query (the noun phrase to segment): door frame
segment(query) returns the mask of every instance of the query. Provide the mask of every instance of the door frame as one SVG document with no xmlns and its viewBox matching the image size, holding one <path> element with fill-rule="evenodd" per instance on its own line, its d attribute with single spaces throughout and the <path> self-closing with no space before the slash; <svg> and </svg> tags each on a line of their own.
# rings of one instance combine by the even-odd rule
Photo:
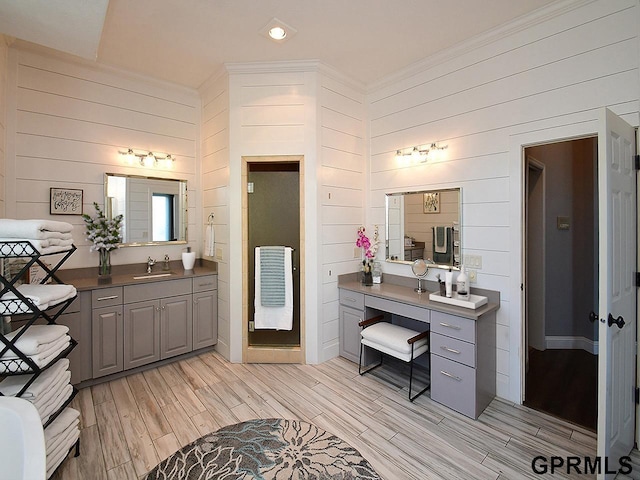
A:
<svg viewBox="0 0 640 480">
<path fill-rule="evenodd" d="M 300 155 L 275 155 L 271 156 L 242 156 L 241 175 L 242 203 L 242 306 L 242 363 L 305 363 L 305 346 L 306 342 L 305 325 L 305 266 L 304 206 L 304 157 Z M 300 236 L 300 252 L 297 256 L 300 279 L 300 346 L 274 347 L 252 346 L 248 344 L 249 313 L 248 304 L 249 279 L 248 226 L 248 163 L 288 163 L 297 162 L 299 166 Z"/>
<path fill-rule="evenodd" d="M 545 197 L 546 191 L 546 176 L 545 165 L 530 155 L 527 155 L 525 150 L 525 187 L 524 192 L 525 196 L 524 239 L 524 251 L 525 261 L 523 267 L 523 273 L 525 280 L 524 300 L 525 304 L 525 327 L 523 331 L 525 336 L 525 360 L 528 364 L 528 347 L 530 343 L 529 329 L 531 322 L 528 316 L 527 308 L 528 294 L 530 290 L 527 285 L 526 281 L 529 269 L 527 264 L 528 252 L 528 244 L 530 241 L 531 232 L 528 231 L 530 206 L 529 192 L 530 170 L 534 169 L 540 172 L 540 178 L 543 195 L 541 205 L 542 210 L 541 215 L 542 219 L 541 236 L 543 240 L 541 243 L 541 255 L 543 259 L 545 258 L 546 246 L 546 201 Z M 543 316 L 542 323 L 538 326 L 542 331 L 542 344 L 546 350 L 546 346 L 545 335 L 546 331 L 544 314 L 546 301 L 545 291 L 546 279 L 546 264 L 542 261 L 541 268 L 542 274 L 540 279 L 542 296 L 541 300 Z"/>
<path fill-rule="evenodd" d="M 598 136 L 598 122 L 595 118 L 591 121 L 543 129 L 511 135 L 509 145 L 509 175 L 510 223 L 516 229 L 510 239 L 510 262 L 509 271 L 510 275 L 509 304 L 506 314 L 509 318 L 509 350 L 508 357 L 509 387 L 504 396 L 520 404 L 524 403 L 526 371 L 526 350 L 525 321 L 526 317 L 525 306 L 525 263 L 526 259 L 525 236 L 525 203 L 526 163 L 525 150 L 529 147 L 575 140 Z"/>
</svg>

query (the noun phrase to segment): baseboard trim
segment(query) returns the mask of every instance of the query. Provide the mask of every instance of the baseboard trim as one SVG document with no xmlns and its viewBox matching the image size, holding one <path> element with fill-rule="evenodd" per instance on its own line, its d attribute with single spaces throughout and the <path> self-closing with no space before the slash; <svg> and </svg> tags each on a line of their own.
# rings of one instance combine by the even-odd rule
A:
<svg viewBox="0 0 640 480">
<path fill-rule="evenodd" d="M 547 349 L 581 349 L 596 355 L 598 354 L 598 342 L 581 336 L 545 336 L 545 344 Z"/>
</svg>

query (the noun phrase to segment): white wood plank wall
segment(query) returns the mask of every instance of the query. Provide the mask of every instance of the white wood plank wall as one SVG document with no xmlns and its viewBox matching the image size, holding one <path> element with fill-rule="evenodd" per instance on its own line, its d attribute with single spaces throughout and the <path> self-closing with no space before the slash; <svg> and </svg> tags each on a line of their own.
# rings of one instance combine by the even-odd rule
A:
<svg viewBox="0 0 640 480">
<path fill-rule="evenodd" d="M 322 317 L 321 321 L 322 343 L 321 362 L 339 355 L 339 317 L 337 280 L 339 275 L 357 271 L 359 259 L 353 257 L 358 228 L 364 223 L 366 146 L 365 141 L 366 111 L 364 94 L 357 89 L 326 75 L 322 75 L 318 100 L 320 112 L 320 165 L 319 192 L 321 199 L 322 296 Z"/>
<path fill-rule="evenodd" d="M 513 158 L 519 158 L 512 145 L 513 139 L 559 127 L 582 134 L 594 132 L 598 113 L 605 105 L 634 125 L 638 125 L 638 0 L 601 0 L 567 3 L 564 10 L 511 30 L 505 29 L 467 45 L 425 61 L 391 81 L 373 88 L 368 96 L 370 127 L 371 208 L 368 222 L 384 225 L 384 192 L 453 187 L 462 187 L 462 236 L 463 254 L 482 255 L 482 269 L 478 271 L 478 287 L 500 290 L 502 303 L 498 314 L 497 349 L 498 396 L 519 401 L 519 348 L 520 302 L 520 278 L 511 277 L 512 265 L 520 260 L 513 258 L 513 239 L 518 237 L 521 227 L 519 218 L 511 213 L 514 207 L 509 191 L 518 191 L 520 179 L 514 172 Z M 416 165 L 400 166 L 393 160 L 396 149 L 430 144 L 435 141 L 448 145 L 443 161 Z M 385 265 L 385 271 L 410 276 L 408 266 Z"/>
<path fill-rule="evenodd" d="M 80 249 L 65 263 L 66 268 L 94 266 L 98 263 L 97 254 L 90 252 L 81 216 L 49 216 L 49 187 L 77 188 L 84 190 L 84 211 L 94 215 L 93 202 L 103 205 L 103 176 L 105 172 L 124 173 L 188 180 L 190 245 L 195 249 L 200 246 L 198 213 L 199 180 L 197 176 L 196 156 L 199 131 L 200 107 L 197 92 L 117 70 L 101 67 L 88 62 L 72 62 L 23 50 L 16 50 L 10 55 L 12 74 L 15 84 L 10 84 L 8 95 L 14 96 L 16 107 L 10 116 L 12 121 L 7 140 L 14 154 L 6 161 L 15 162 L 6 170 L 13 173 L 7 179 L 7 216 L 18 218 L 48 218 L 72 223 L 74 242 Z M 171 154 L 178 157 L 171 171 L 125 166 L 117 152 L 128 148 Z M 182 245 L 162 247 L 122 248 L 112 255 L 112 264 L 144 262 L 148 256 L 161 259 L 167 252 L 172 259 L 179 259 Z"/>
<path fill-rule="evenodd" d="M 214 215 L 213 221 L 215 234 L 215 249 L 221 253 L 210 259 L 217 262 L 218 270 L 218 343 L 217 350 L 229 359 L 230 338 L 229 275 L 229 181 L 230 177 L 229 158 L 229 101 L 228 74 L 217 75 L 203 86 L 200 91 L 202 104 L 201 145 L 202 166 L 201 170 L 202 180 L 202 217 L 200 221 L 203 228 L 208 224 L 208 218 L 210 214 Z"/>
<path fill-rule="evenodd" d="M 6 170 L 5 166 L 6 162 L 5 158 L 6 144 L 6 120 L 7 98 L 7 78 L 8 56 L 7 38 L 0 34 L 0 218 L 5 217 L 5 182 Z"/>
</svg>

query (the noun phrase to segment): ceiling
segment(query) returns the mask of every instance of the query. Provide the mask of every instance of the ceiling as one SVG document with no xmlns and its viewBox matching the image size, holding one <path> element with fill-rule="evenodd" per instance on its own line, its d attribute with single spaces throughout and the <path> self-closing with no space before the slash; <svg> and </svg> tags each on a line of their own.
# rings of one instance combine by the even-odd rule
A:
<svg viewBox="0 0 640 480">
<path fill-rule="evenodd" d="M 560 0 L 254 0 L 90 0 L 0 0 L 0 29 L 1 33 L 110 65 L 196 89 L 226 63 L 301 60 L 318 60 L 334 68 L 363 85 L 372 84 L 418 61 L 526 14 Z M 274 16 L 296 29 L 297 33 L 285 42 L 277 43 L 260 34 L 261 30 Z"/>
</svg>

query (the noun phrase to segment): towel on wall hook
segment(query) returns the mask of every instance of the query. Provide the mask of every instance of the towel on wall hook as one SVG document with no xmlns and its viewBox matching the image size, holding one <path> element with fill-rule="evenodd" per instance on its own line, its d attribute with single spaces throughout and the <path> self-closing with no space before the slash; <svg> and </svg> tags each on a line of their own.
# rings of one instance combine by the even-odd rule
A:
<svg viewBox="0 0 640 480">
<path fill-rule="evenodd" d="M 208 224 L 205 231 L 205 249 L 204 256 L 215 257 L 215 232 L 213 223 L 214 215 L 215 214 L 211 213 L 208 218 Z"/>
</svg>

